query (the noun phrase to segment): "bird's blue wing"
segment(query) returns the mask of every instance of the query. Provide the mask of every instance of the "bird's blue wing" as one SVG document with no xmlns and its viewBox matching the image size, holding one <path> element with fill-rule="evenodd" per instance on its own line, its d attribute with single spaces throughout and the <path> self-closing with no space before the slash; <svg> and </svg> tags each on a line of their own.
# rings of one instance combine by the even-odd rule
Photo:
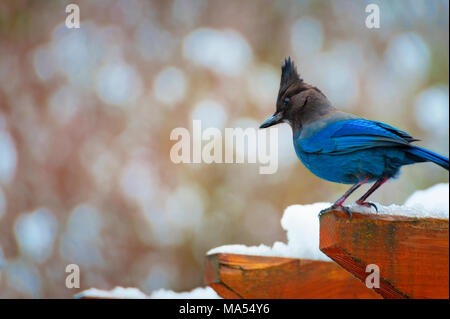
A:
<svg viewBox="0 0 450 319">
<path fill-rule="evenodd" d="M 311 153 L 317 153 L 340 154 L 347 153 L 359 150 L 377 147 L 385 147 L 404 146 L 414 140 L 409 134 L 386 124 L 379 122 L 362 119 L 351 119 L 337 122 L 327 125 L 319 131 L 307 138 L 298 138 L 297 143 L 304 152 Z"/>
<path fill-rule="evenodd" d="M 384 123 L 376 121 L 372 121 L 364 119 L 351 119 L 353 120 L 344 121 L 341 128 L 333 135 L 336 137 L 341 136 L 354 135 L 356 131 L 357 135 L 367 135 L 385 137 L 390 137 L 395 139 L 399 141 L 404 141 L 408 142 L 417 141 L 417 139 L 415 139 L 410 135 L 406 132 Z"/>
</svg>

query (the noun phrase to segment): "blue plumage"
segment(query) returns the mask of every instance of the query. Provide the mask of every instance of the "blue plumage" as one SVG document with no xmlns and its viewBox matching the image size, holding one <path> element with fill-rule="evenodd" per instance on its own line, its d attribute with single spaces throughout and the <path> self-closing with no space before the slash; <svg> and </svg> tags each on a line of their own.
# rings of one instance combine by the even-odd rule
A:
<svg viewBox="0 0 450 319">
<path fill-rule="evenodd" d="M 397 176 L 402 166 L 425 161 L 433 162 L 448 170 L 450 159 L 420 147 L 411 144 L 415 139 L 407 133 L 385 123 L 359 118 L 353 115 L 337 111 L 320 90 L 304 82 L 299 76 L 293 63 L 290 58 L 285 60 L 282 70 L 282 76 L 275 114 L 262 123 L 261 128 L 268 127 L 281 122 L 288 122 L 292 128 L 294 139 L 294 147 L 297 155 L 304 165 L 313 173 L 319 177 L 329 181 L 353 185 L 343 196 L 336 201 L 332 208 L 342 208 L 351 215 L 350 211 L 342 205 L 346 198 L 361 185 L 368 182 L 375 182 L 371 188 L 356 202 L 361 205 L 377 207 L 366 201 L 367 197 L 390 178 Z"/>
<path fill-rule="evenodd" d="M 397 175 L 401 166 L 427 160 L 436 162 L 445 167 L 445 158 L 439 156 L 426 150 L 411 146 L 408 141 L 413 139 L 406 133 L 386 124 L 358 118 L 333 121 L 337 114 L 335 113 L 328 117 L 303 126 L 294 137 L 294 146 L 298 157 L 311 172 L 324 179 L 334 182 L 348 184 L 354 184 L 362 181 L 367 178 L 368 182 L 375 181 L 383 177 L 393 177 Z"/>
</svg>

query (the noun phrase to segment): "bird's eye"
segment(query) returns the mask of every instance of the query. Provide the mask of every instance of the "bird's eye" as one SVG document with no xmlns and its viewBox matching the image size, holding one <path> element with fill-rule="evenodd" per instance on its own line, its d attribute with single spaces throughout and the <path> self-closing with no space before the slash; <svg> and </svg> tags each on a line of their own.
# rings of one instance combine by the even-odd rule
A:
<svg viewBox="0 0 450 319">
<path fill-rule="evenodd" d="M 284 104 L 286 105 L 290 102 L 290 98 L 286 97 L 284 100 Z"/>
</svg>

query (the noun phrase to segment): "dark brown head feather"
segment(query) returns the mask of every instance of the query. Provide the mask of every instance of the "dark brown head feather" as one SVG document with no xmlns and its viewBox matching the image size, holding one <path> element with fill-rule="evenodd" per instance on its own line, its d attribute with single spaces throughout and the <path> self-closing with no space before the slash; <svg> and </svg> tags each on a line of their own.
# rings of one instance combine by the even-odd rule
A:
<svg viewBox="0 0 450 319">
<path fill-rule="evenodd" d="M 296 82 L 301 81 L 303 81 L 297 72 L 296 65 L 295 67 L 294 63 L 289 56 L 288 58 L 285 58 L 284 62 L 282 65 L 282 71 L 280 87 L 284 87 L 285 88 Z"/>
</svg>

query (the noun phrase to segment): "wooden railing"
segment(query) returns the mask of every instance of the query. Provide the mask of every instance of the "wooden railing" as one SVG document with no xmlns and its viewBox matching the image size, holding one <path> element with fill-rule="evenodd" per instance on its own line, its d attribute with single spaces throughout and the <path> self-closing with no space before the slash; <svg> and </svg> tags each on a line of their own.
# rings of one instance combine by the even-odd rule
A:
<svg viewBox="0 0 450 319">
<path fill-rule="evenodd" d="M 378 294 L 368 289 L 360 281 L 344 270 L 334 262 L 274 257 L 269 257 L 229 254 L 214 254 L 206 257 L 205 282 L 214 289 L 222 298 L 281 298 L 285 299 L 300 298 L 371 298 L 381 298 Z"/>
<path fill-rule="evenodd" d="M 346 214 L 339 211 L 330 211 L 320 216 L 320 249 L 335 262 L 286 258 L 241 255 L 233 254 L 216 254 L 205 257 L 205 283 L 213 288 L 222 298 L 444 298 L 449 299 L 449 226 L 448 219 L 416 218 L 400 216 L 365 214 L 355 212 L 351 221 Z M 373 278 L 377 275 L 379 280 L 370 281 L 370 289 L 365 285 L 369 275 Z"/>
</svg>

